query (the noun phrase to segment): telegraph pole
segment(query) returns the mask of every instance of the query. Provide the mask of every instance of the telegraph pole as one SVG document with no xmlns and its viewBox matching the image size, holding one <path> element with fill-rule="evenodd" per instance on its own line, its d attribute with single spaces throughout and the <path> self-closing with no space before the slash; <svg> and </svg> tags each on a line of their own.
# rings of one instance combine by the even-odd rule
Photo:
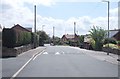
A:
<svg viewBox="0 0 120 79">
<path fill-rule="evenodd" d="M 36 33 L 36 5 L 34 5 L 34 33 Z M 34 47 L 35 49 L 37 44 L 36 43 L 36 38 L 34 36 Z"/>
<path fill-rule="evenodd" d="M 74 22 L 74 36 L 76 33 L 76 22 Z"/>
<path fill-rule="evenodd" d="M 36 34 L 36 4 L 34 7 L 34 31 Z"/>
<path fill-rule="evenodd" d="M 109 37 L 109 15 L 110 11 L 109 13 L 110 2 L 108 1 L 104 1 L 102 2 L 107 2 L 108 4 L 108 39 Z M 109 39 L 108 41 L 108 49 L 109 47 Z M 107 55 L 109 55 L 109 52 L 107 52 Z"/>
</svg>

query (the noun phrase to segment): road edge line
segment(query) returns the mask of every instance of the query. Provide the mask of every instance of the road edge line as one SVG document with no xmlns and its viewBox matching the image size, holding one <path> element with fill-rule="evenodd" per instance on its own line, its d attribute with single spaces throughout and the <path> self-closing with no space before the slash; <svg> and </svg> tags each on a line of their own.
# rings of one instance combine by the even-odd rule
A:
<svg viewBox="0 0 120 79">
<path fill-rule="evenodd" d="M 36 55 L 40 53 L 40 52 L 36 53 L 23 65 L 10 79 L 13 79 L 25 68 Z M 45 50 L 47 48 L 44 48 L 41 52 Z"/>
</svg>

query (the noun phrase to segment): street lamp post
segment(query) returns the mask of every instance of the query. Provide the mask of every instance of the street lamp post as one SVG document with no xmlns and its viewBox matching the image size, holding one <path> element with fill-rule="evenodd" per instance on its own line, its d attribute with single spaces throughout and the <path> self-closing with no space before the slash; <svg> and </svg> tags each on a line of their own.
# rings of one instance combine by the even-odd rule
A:
<svg viewBox="0 0 120 79">
<path fill-rule="evenodd" d="M 102 2 L 107 2 L 108 4 L 108 39 L 109 37 L 109 10 L 110 2 L 108 1 L 104 1 Z M 109 47 L 109 39 L 108 41 L 108 49 Z M 109 52 L 107 52 L 107 55 L 109 55 Z"/>
</svg>

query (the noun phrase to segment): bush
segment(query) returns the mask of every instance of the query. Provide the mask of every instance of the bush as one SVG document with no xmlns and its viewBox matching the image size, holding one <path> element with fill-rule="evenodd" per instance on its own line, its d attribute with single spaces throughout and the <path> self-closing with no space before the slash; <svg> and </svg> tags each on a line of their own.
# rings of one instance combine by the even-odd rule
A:
<svg viewBox="0 0 120 79">
<path fill-rule="evenodd" d="M 15 31 L 11 29 L 5 28 L 4 27 L 2 34 L 2 44 L 3 46 L 11 48 L 14 47 L 16 40 L 16 38 Z"/>
<path fill-rule="evenodd" d="M 2 35 L 3 33 L 2 38 L 3 36 L 3 46 L 10 48 L 11 48 L 23 45 L 30 44 L 31 42 L 31 36 L 32 38 L 31 32 L 22 31 L 20 30 L 8 29 L 4 28 L 3 31 Z"/>
<path fill-rule="evenodd" d="M 38 47 L 39 45 L 39 35 L 35 33 L 32 33 L 32 41 L 31 39 L 32 43 L 33 45 L 34 43 L 34 48 Z"/>
<path fill-rule="evenodd" d="M 89 42 L 93 49 L 95 49 L 95 41 L 92 39 L 91 38 Z"/>
<path fill-rule="evenodd" d="M 117 41 L 117 44 L 120 45 L 120 41 Z"/>
<path fill-rule="evenodd" d="M 116 49 L 118 49 L 118 46 L 114 44 L 110 43 L 109 44 L 109 48 Z M 103 47 L 108 47 L 108 44 L 104 44 L 106 45 L 103 45 Z"/>
<path fill-rule="evenodd" d="M 31 33 L 30 32 L 22 31 L 18 30 L 20 31 L 16 30 L 16 41 L 15 46 L 19 46 L 29 44 L 31 43 Z"/>
<path fill-rule="evenodd" d="M 113 38 L 107 38 L 105 39 L 104 39 L 103 43 L 106 44 L 110 43 L 115 44 L 117 44 L 117 41 Z"/>
</svg>

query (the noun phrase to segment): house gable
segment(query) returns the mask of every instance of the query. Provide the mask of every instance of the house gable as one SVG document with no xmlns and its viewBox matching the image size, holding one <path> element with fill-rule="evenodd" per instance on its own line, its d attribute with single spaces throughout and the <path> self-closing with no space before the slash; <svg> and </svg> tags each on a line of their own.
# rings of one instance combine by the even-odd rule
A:
<svg viewBox="0 0 120 79">
<path fill-rule="evenodd" d="M 22 31 L 33 32 L 23 27 L 18 24 L 16 25 L 15 25 L 10 29 L 20 30 Z"/>
</svg>

